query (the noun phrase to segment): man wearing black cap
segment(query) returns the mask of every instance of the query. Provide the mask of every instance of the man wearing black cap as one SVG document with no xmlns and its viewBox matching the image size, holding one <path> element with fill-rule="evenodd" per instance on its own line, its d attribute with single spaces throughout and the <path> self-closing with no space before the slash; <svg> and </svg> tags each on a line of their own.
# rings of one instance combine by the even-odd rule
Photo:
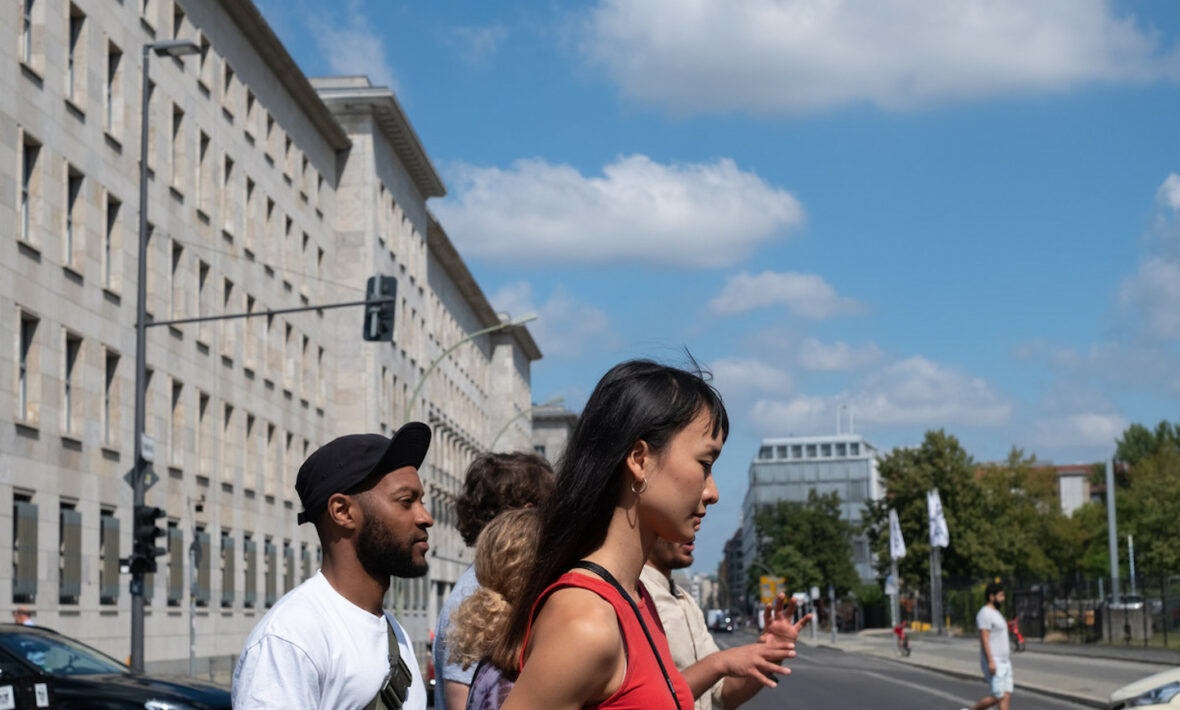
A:
<svg viewBox="0 0 1180 710">
<path fill-rule="evenodd" d="M 232 684 L 233 707 L 241 709 L 284 708 L 342 710 L 375 708 L 425 710 L 427 696 L 410 641 L 399 623 L 381 607 L 392 576 L 418 577 L 426 573 L 427 530 L 434 522 L 423 503 L 423 489 L 418 473 L 429 446 L 431 433 L 427 425 L 412 421 L 397 431 L 391 439 L 375 434 L 341 436 L 315 451 L 300 468 L 295 486 L 303 506 L 298 522 L 313 522 L 323 549 L 323 568 L 278 601 L 251 632 L 234 672 Z"/>
</svg>

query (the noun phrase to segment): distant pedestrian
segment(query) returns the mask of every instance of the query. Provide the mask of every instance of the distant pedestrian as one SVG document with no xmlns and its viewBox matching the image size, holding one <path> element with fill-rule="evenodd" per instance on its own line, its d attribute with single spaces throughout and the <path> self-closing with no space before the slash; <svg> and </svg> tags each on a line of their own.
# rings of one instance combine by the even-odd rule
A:
<svg viewBox="0 0 1180 710">
<path fill-rule="evenodd" d="M 247 639 L 232 679 L 232 704 L 237 710 L 286 709 L 314 710 L 425 709 L 427 696 L 410 640 L 398 622 L 381 608 L 392 577 L 418 578 L 427 572 L 428 528 L 434 523 L 423 502 L 423 490 L 418 471 L 428 450 L 432 432 L 424 423 L 412 422 L 401 427 L 391 439 L 375 434 L 341 436 L 313 452 L 300 468 L 295 485 L 304 509 L 297 520 L 314 524 L 324 550 L 321 570 L 281 598 L 255 627 Z"/>
<path fill-rule="evenodd" d="M 1013 673 L 1011 664 L 1007 622 L 1000 609 L 1006 598 L 1002 586 L 997 583 L 990 583 L 986 589 L 987 602 L 977 614 L 976 623 L 980 632 L 981 652 L 981 664 L 985 680 L 988 684 L 990 695 L 982 699 L 973 706 L 972 710 L 982 710 L 998 704 L 1001 710 L 1009 710 L 1011 695 L 1014 688 Z"/>
<path fill-rule="evenodd" d="M 474 568 L 480 585 L 453 613 L 451 630 L 446 639 L 451 650 L 449 662 L 473 673 L 465 710 L 498 710 L 509 692 L 518 673 L 520 648 L 502 643 L 536 557 L 539 520 L 535 507 L 506 511 L 486 526 L 478 538 Z"/>
<path fill-rule="evenodd" d="M 486 525 L 506 511 L 538 506 L 546 500 L 554 488 L 554 474 L 548 462 L 535 453 L 516 452 L 512 453 L 487 453 L 476 458 L 468 467 L 462 493 L 455 504 L 458 530 L 468 547 L 474 547 Z M 452 612 L 483 583 L 477 580 L 476 565 L 472 565 L 460 577 L 439 611 L 432 650 L 437 680 L 434 696 L 436 710 L 463 710 L 476 668 L 473 664 L 466 668 L 449 660 L 449 640 Z"/>
<path fill-rule="evenodd" d="M 32 618 L 32 613 L 28 607 L 23 605 L 15 608 L 12 613 L 14 623 L 27 626 L 34 626 L 35 624 Z"/>
</svg>

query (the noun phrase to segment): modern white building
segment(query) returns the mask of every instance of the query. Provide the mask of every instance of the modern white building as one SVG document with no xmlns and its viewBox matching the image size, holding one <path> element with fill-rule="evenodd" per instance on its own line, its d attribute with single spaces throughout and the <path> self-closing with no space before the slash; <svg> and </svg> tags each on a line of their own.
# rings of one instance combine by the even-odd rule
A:
<svg viewBox="0 0 1180 710">
<path fill-rule="evenodd" d="M 422 472 L 433 516 L 431 574 L 398 586 L 395 603 L 423 654 L 435 611 L 470 558 L 456 531 L 452 502 L 468 462 L 510 418 L 530 407 L 530 366 L 541 354 L 525 327 L 513 326 L 474 338 L 431 366 L 450 346 L 501 322 L 425 201 L 446 191 L 394 94 L 361 78 L 306 79 L 250 0 L 21 0 L 0 12 L 0 225 L 0 330 L 11 345 L 1 350 L 0 417 L 0 583 L 0 608 L 29 605 L 38 621 L 123 659 L 129 652 L 130 598 L 118 561 L 131 551 L 131 489 L 122 478 L 132 465 L 142 46 L 159 40 L 192 40 L 202 52 L 184 58 L 152 57 L 149 105 L 147 308 L 152 321 L 283 309 L 362 300 L 367 277 L 380 274 L 397 278 L 397 316 L 392 342 L 362 342 L 362 309 L 320 310 L 149 328 L 146 432 L 155 442 L 154 484 L 146 501 L 167 511 L 167 555 L 148 582 L 146 657 L 149 670 L 188 670 L 190 602 L 196 607 L 198 668 L 229 667 L 251 627 L 276 599 L 319 567 L 319 543 L 311 526 L 296 526 L 295 472 L 308 453 L 337 435 L 366 431 L 391 432 L 410 415 L 433 425 L 435 441 Z M 501 440 L 516 448 L 530 449 L 530 419 L 518 416 Z M 204 553 L 194 569 L 186 552 L 195 539 Z"/>
<path fill-rule="evenodd" d="M 741 578 L 733 580 L 736 589 L 745 589 L 747 575 L 761 573 L 752 569 L 752 561 L 758 561 L 758 547 L 761 534 L 755 525 L 755 512 L 759 507 L 774 504 L 780 501 L 806 502 L 811 491 L 821 494 L 836 493 L 840 496 L 843 518 L 854 525 L 861 524 L 866 504 L 882 495 L 877 465 L 877 449 L 860 435 L 840 434 L 828 436 L 769 438 L 762 440 L 759 450 L 749 469 L 748 487 L 743 503 L 742 556 L 743 564 Z M 867 537 L 857 534 L 852 539 L 853 561 L 861 580 L 875 579 Z"/>
</svg>

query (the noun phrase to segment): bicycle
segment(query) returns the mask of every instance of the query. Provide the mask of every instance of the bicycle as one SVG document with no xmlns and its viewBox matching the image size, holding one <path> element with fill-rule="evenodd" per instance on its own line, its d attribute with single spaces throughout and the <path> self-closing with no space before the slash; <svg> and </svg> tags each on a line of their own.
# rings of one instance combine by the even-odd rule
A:
<svg viewBox="0 0 1180 710">
<path fill-rule="evenodd" d="M 897 651 L 899 656 L 904 657 L 908 657 L 911 652 L 910 641 L 906 629 L 906 623 L 902 622 L 893 627 L 893 632 L 897 637 Z"/>
<path fill-rule="evenodd" d="M 1015 618 L 1007 622 L 1011 647 L 1013 652 L 1023 652 L 1026 646 L 1024 638 L 1019 629 L 1018 620 Z"/>
</svg>

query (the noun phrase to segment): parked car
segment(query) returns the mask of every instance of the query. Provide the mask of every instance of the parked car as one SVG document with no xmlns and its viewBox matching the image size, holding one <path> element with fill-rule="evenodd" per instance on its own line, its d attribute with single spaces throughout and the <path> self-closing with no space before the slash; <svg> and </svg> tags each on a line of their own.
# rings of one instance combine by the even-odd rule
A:
<svg viewBox="0 0 1180 710">
<path fill-rule="evenodd" d="M 1136 610 L 1144 608 L 1144 598 L 1137 594 L 1121 594 L 1118 600 L 1114 600 L 1109 595 L 1107 600 L 1110 609 L 1115 609 Z"/>
<path fill-rule="evenodd" d="M 1156 710 L 1175 710 L 1180 707 L 1180 666 L 1141 679 L 1119 689 L 1112 693 L 1108 706 L 1109 710 L 1120 710 L 1124 708 L 1140 708 Z"/>
<path fill-rule="evenodd" d="M 48 628 L 0 623 L 0 667 L 16 675 L 18 666 L 32 679 L 34 692 L 44 692 L 52 695 L 50 707 L 62 710 L 78 710 L 94 708 L 110 710 L 231 710 L 230 692 L 223 687 L 184 677 L 172 678 L 135 673 L 129 667 L 93 648 Z M 36 691 L 38 682 L 46 685 L 45 691 Z"/>
</svg>

